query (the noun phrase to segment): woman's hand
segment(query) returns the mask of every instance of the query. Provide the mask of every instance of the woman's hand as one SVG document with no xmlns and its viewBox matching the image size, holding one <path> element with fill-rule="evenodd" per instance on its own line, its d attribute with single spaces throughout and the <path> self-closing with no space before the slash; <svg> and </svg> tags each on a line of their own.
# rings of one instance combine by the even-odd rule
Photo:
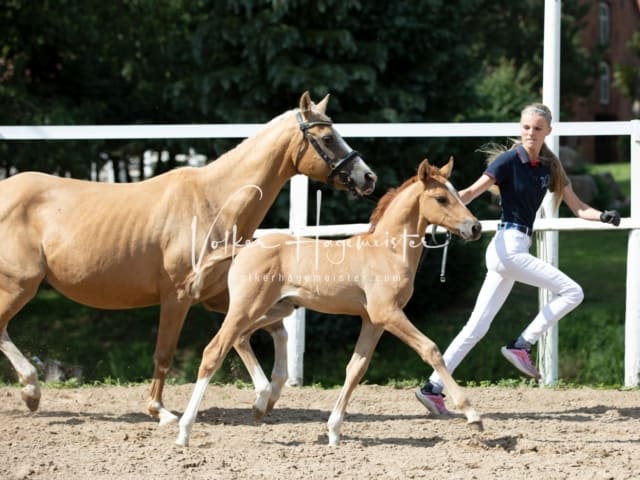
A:
<svg viewBox="0 0 640 480">
<path fill-rule="evenodd" d="M 604 223 L 608 223 L 617 226 L 619 226 L 621 218 L 620 213 L 616 210 L 604 210 L 600 215 L 600 221 Z"/>
</svg>

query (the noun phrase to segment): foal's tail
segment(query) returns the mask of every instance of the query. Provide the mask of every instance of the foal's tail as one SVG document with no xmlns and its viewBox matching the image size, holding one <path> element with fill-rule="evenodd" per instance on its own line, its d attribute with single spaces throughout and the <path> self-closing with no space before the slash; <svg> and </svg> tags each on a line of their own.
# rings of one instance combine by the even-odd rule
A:
<svg viewBox="0 0 640 480">
<path fill-rule="evenodd" d="M 203 263 L 195 267 L 187 276 L 185 280 L 185 288 L 188 295 L 195 299 L 199 299 L 201 292 L 205 285 L 210 272 L 214 269 L 219 268 L 223 268 L 228 271 L 232 260 L 238 252 L 238 246 L 235 251 L 228 252 L 226 248 L 224 252 L 214 251 L 207 257 Z"/>
</svg>

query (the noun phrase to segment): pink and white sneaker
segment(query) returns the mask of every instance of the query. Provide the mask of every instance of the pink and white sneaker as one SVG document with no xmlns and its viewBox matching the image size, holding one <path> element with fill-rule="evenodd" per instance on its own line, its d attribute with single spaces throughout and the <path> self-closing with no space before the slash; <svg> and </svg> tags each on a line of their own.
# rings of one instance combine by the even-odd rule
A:
<svg viewBox="0 0 640 480">
<path fill-rule="evenodd" d="M 522 349 L 515 348 L 512 344 L 501 348 L 502 355 L 522 373 L 535 379 L 540 379 L 541 375 L 540 374 L 534 365 L 531 359 L 530 350 Z"/>
<path fill-rule="evenodd" d="M 434 415 L 450 415 L 450 413 L 447 409 L 444 402 L 444 395 L 430 392 L 423 387 L 423 388 L 416 390 L 415 394 L 416 398 L 420 401 L 427 410 Z"/>
</svg>

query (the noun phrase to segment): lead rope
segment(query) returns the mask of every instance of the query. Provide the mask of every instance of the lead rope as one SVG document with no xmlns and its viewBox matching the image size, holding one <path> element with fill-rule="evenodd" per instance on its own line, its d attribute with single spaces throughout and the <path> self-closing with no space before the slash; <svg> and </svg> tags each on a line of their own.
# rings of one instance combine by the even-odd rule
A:
<svg viewBox="0 0 640 480">
<path fill-rule="evenodd" d="M 443 246 L 443 252 L 441 264 L 440 279 L 441 284 L 446 282 L 446 278 L 445 274 L 447 257 L 449 244 L 451 236 L 450 232 L 447 231 L 446 237 L 447 237 L 445 242 Z"/>
<path fill-rule="evenodd" d="M 425 249 L 443 249 L 443 253 L 441 262 L 440 279 L 441 284 L 446 282 L 446 274 L 445 276 L 448 249 L 450 242 L 451 238 L 451 234 L 448 230 L 446 233 L 446 240 L 441 244 L 431 245 L 425 242 Z M 435 238 L 437 227 L 434 223 L 432 226 L 431 236 L 434 242 L 436 241 Z"/>
</svg>

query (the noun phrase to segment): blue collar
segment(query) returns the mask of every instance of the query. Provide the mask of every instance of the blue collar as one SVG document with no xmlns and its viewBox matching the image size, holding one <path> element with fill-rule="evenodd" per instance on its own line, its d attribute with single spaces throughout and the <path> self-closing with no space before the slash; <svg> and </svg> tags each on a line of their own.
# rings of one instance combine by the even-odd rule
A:
<svg viewBox="0 0 640 480">
<path fill-rule="evenodd" d="M 534 163 L 529 158 L 528 154 L 524 148 L 520 143 L 516 147 L 516 152 L 522 164 L 526 164 L 527 163 L 531 164 L 531 166 L 535 167 L 539 165 L 540 163 L 539 161 Z"/>
</svg>

